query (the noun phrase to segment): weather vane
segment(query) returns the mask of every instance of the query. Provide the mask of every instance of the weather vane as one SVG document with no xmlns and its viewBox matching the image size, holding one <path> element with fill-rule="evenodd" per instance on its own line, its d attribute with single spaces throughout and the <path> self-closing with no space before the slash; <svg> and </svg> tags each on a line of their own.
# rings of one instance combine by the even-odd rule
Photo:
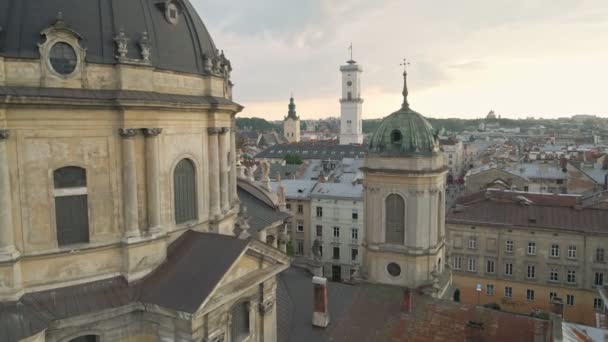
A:
<svg viewBox="0 0 608 342">
<path fill-rule="evenodd" d="M 403 60 L 403 63 L 399 64 L 404 67 L 404 73 L 407 72 L 407 66 L 410 65 L 410 62 L 407 61 L 405 57 Z"/>
</svg>

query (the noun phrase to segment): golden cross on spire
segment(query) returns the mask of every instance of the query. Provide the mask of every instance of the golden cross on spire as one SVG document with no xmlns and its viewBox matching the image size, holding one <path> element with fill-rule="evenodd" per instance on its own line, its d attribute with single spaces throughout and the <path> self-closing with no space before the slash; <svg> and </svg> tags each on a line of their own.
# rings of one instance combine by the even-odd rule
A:
<svg viewBox="0 0 608 342">
<path fill-rule="evenodd" d="M 404 62 L 399 65 L 404 67 L 404 73 L 407 72 L 407 66 L 410 65 L 410 61 L 409 63 L 405 57 L 403 60 L 403 61 Z"/>
</svg>

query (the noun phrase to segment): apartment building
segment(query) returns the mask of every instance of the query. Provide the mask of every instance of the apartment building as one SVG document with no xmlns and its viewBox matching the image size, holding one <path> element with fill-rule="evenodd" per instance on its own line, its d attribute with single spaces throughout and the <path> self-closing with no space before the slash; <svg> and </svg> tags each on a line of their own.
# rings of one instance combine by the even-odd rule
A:
<svg viewBox="0 0 608 342">
<path fill-rule="evenodd" d="M 357 185 L 338 183 L 318 183 L 312 191 L 310 197 L 311 221 L 311 239 L 309 243 L 313 244 L 315 240 L 319 241 L 321 260 L 323 264 L 323 272 L 325 276 L 336 281 L 346 280 L 350 279 L 361 263 L 361 242 L 364 238 L 363 215 L 363 185 Z"/>
<path fill-rule="evenodd" d="M 448 215 L 446 222 L 454 287 L 458 289 L 455 297 L 464 303 L 477 304 L 498 303 L 502 310 L 527 314 L 534 311 L 549 312 L 552 298 L 560 298 L 564 305 L 564 320 L 595 326 L 596 315 L 602 308 L 602 301 L 598 293 L 598 287 L 605 287 L 608 281 L 608 202 L 599 202 L 590 207 L 582 207 L 576 196 L 547 195 L 510 192 L 489 191 L 475 196 L 469 196 Z"/>
<path fill-rule="evenodd" d="M 311 257 L 312 253 L 310 224 L 311 212 L 311 192 L 317 183 L 316 181 L 300 180 L 280 180 L 285 192 L 286 204 L 286 209 L 291 212 L 293 216 L 291 221 L 287 225 L 287 233 L 296 256 L 302 256 Z M 278 182 L 271 182 L 272 193 L 276 193 L 278 188 Z"/>
</svg>

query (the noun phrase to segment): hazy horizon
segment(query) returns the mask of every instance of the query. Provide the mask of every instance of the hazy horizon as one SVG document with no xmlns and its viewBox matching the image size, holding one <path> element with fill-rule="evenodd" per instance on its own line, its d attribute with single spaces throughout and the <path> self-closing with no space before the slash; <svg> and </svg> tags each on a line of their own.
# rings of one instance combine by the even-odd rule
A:
<svg viewBox="0 0 608 342">
<path fill-rule="evenodd" d="M 348 46 L 352 40 L 355 58 L 363 69 L 363 119 L 380 118 L 398 109 L 401 101 L 402 80 L 400 62 L 405 56 L 410 62 L 408 81 L 412 108 L 426 116 L 438 118 L 482 118 L 492 109 L 504 118 L 544 117 L 555 118 L 580 114 L 607 116 L 603 83 L 608 77 L 608 47 L 605 43 L 608 30 L 608 2 L 596 0 L 543 0 L 491 1 L 471 0 L 462 2 L 381 0 L 371 2 L 362 0 L 270 0 L 251 1 L 192 0 L 220 50 L 224 50 L 233 63 L 234 100 L 247 107 L 238 117 L 262 117 L 268 120 L 278 120 L 285 116 L 290 95 L 293 90 L 298 113 L 302 119 L 315 119 L 339 115 L 340 75 L 338 68 L 348 59 Z"/>
</svg>

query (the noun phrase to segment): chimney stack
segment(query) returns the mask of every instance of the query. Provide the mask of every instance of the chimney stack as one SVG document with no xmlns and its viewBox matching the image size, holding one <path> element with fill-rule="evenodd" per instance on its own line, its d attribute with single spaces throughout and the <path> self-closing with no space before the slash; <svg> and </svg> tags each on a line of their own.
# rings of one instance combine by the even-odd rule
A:
<svg viewBox="0 0 608 342">
<path fill-rule="evenodd" d="M 553 297 L 551 301 L 551 313 L 558 315 L 563 318 L 563 314 L 564 306 L 562 298 L 557 297 Z"/>
<path fill-rule="evenodd" d="M 412 292 L 409 288 L 405 288 L 403 292 L 402 312 L 402 313 L 407 314 L 411 313 L 412 301 Z"/>
<path fill-rule="evenodd" d="M 313 277 L 312 281 L 313 285 L 314 298 L 313 317 L 312 322 L 313 326 L 322 327 L 324 328 L 328 326 L 330 320 L 329 315 L 327 295 L 327 279 L 323 277 Z"/>
</svg>

